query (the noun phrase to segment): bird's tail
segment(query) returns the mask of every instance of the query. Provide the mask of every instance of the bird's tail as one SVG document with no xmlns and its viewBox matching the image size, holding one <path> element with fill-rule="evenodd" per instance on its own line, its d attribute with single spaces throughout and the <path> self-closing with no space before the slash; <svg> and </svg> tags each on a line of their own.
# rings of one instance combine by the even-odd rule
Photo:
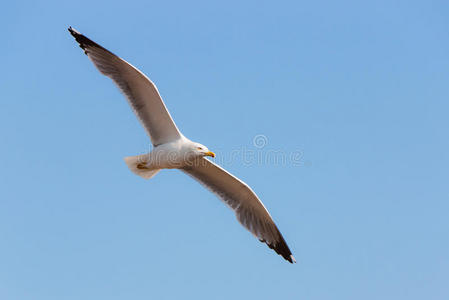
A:
<svg viewBox="0 0 449 300">
<path fill-rule="evenodd" d="M 132 172 L 141 177 L 145 179 L 149 179 L 155 176 L 160 170 L 161 169 L 155 169 L 148 166 L 149 159 L 148 158 L 148 154 L 144 154 L 142 155 L 133 156 L 125 157 L 124 159 L 127 165 Z"/>
</svg>

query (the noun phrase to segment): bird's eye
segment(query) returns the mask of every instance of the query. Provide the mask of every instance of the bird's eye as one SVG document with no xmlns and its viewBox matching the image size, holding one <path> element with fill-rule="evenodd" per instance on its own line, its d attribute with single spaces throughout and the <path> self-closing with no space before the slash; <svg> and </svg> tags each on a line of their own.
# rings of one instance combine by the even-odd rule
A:
<svg viewBox="0 0 449 300">
<path fill-rule="evenodd" d="M 198 150 L 203 150 L 202 147 L 197 147 Z"/>
</svg>

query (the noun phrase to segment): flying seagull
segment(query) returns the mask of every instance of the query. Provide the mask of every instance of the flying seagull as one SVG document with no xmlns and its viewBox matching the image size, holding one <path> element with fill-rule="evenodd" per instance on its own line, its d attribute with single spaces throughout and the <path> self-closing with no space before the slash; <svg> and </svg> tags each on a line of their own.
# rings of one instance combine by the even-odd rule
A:
<svg viewBox="0 0 449 300">
<path fill-rule="evenodd" d="M 206 146 L 190 140 L 181 134 L 170 115 L 154 83 L 142 72 L 127 62 L 80 33 L 70 26 L 68 30 L 88 57 L 102 74 L 112 79 L 126 97 L 133 110 L 148 133 L 154 147 L 150 153 L 125 158 L 126 163 L 131 171 L 146 179 L 152 178 L 160 169 L 179 169 L 196 180 L 226 203 L 235 213 L 239 222 L 261 241 L 265 243 L 290 263 L 296 262 L 287 244 L 264 205 L 248 185 L 219 166 L 204 157 L 216 157 Z"/>
</svg>

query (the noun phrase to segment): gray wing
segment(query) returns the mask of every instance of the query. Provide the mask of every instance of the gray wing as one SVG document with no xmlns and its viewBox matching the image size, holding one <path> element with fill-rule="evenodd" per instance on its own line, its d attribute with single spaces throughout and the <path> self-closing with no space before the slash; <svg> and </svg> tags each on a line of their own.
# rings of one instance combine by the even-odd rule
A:
<svg viewBox="0 0 449 300">
<path fill-rule="evenodd" d="M 164 104 L 154 83 L 136 68 L 127 62 L 73 29 L 69 27 L 69 31 L 89 58 L 100 72 L 113 80 L 126 97 L 134 111 L 149 135 L 154 146 L 178 139 L 181 135 Z"/>
<path fill-rule="evenodd" d="M 233 209 L 239 222 L 261 241 L 266 243 L 270 248 L 274 250 L 285 259 L 291 263 L 296 262 L 282 235 L 276 226 L 272 218 L 262 203 L 257 196 L 248 185 L 222 168 L 205 158 L 201 158 L 181 170 L 195 179 L 208 189 L 215 194 L 232 209 Z"/>
</svg>

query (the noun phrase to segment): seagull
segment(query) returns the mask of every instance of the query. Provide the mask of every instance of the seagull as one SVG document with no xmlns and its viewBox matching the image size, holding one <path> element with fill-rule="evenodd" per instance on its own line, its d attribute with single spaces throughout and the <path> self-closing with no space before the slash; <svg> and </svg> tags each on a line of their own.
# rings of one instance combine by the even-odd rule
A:
<svg viewBox="0 0 449 300">
<path fill-rule="evenodd" d="M 102 74 L 112 79 L 124 95 L 148 134 L 153 145 L 153 150 L 149 153 L 135 156 L 125 157 L 125 162 L 132 172 L 146 179 L 150 179 L 162 169 L 178 169 L 192 177 L 213 193 L 233 210 L 238 221 L 257 238 L 290 263 L 296 262 L 287 244 L 268 211 L 253 190 L 244 182 L 205 157 L 215 157 L 215 154 L 202 144 L 191 141 L 180 132 L 170 115 L 154 83 L 143 73 L 132 65 L 88 38 L 71 27 L 67 29 L 88 57 Z"/>
</svg>

